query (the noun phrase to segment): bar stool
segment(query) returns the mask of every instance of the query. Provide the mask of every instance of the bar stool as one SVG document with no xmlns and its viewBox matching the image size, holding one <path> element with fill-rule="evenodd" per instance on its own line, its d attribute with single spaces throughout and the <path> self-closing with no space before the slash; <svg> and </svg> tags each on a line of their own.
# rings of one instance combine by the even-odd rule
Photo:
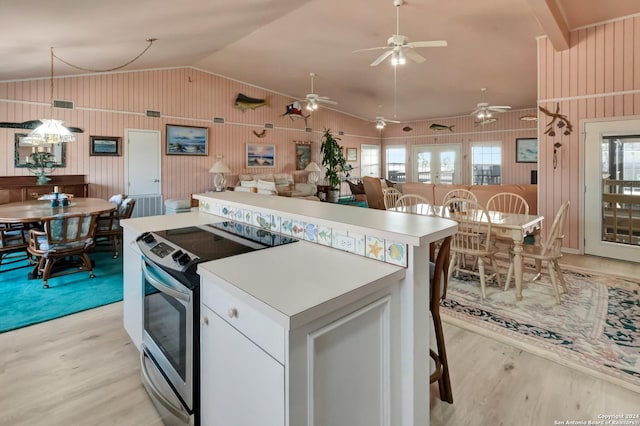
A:
<svg viewBox="0 0 640 426">
<path fill-rule="evenodd" d="M 435 253 L 436 243 L 431 243 L 430 250 L 430 310 L 433 322 L 435 332 L 437 352 L 430 349 L 429 354 L 435 363 L 435 369 L 430 375 L 430 383 L 438 382 L 440 397 L 441 400 L 449 403 L 453 403 L 453 398 L 448 365 L 443 331 L 440 313 L 440 301 L 446 296 L 446 292 L 448 281 L 448 273 L 450 258 L 450 249 L 452 237 L 448 236 L 440 242 L 439 248 L 436 256 Z"/>
</svg>

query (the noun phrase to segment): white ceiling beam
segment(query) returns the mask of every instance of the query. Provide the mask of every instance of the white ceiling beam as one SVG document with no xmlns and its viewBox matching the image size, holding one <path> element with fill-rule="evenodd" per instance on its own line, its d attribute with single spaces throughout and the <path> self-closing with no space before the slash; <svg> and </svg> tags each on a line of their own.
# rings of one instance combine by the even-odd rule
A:
<svg viewBox="0 0 640 426">
<path fill-rule="evenodd" d="M 567 50 L 570 46 L 570 32 L 566 21 L 556 0 L 527 0 L 536 18 L 557 51 Z"/>
</svg>

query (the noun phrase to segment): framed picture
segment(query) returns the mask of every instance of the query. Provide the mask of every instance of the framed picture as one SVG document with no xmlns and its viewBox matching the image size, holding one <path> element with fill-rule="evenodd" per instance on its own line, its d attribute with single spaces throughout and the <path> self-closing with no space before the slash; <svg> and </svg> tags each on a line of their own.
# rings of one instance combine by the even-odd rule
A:
<svg viewBox="0 0 640 426">
<path fill-rule="evenodd" d="M 121 137 L 90 136 L 90 156 L 121 156 Z"/>
<path fill-rule="evenodd" d="M 350 161 L 349 162 L 353 161 L 357 161 L 357 148 L 346 148 L 346 161 Z"/>
<path fill-rule="evenodd" d="M 304 170 L 311 161 L 311 142 L 296 141 L 296 170 Z"/>
<path fill-rule="evenodd" d="M 34 158 L 31 156 L 37 152 L 47 152 L 51 153 L 53 162 L 50 167 L 65 167 L 66 159 L 66 143 L 61 143 L 37 147 L 24 143 L 23 140 L 28 134 L 17 133 L 15 134 L 14 155 L 14 166 L 17 168 L 24 168 L 29 167 L 27 163 L 33 163 Z"/>
<path fill-rule="evenodd" d="M 534 138 L 516 138 L 516 163 L 537 163 L 538 159 L 538 139 Z"/>
<path fill-rule="evenodd" d="M 208 127 L 201 127 L 174 125 L 166 124 L 166 151 L 167 155 L 208 155 Z"/>
<path fill-rule="evenodd" d="M 269 144 L 247 143 L 246 162 L 247 167 L 275 167 L 275 145 Z"/>
</svg>

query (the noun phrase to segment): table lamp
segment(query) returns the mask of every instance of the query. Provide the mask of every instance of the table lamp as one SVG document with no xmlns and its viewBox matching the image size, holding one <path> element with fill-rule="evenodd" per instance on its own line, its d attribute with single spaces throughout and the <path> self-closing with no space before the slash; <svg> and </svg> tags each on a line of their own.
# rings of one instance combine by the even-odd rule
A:
<svg viewBox="0 0 640 426">
<path fill-rule="evenodd" d="M 214 174 L 213 181 L 216 192 L 224 191 L 226 183 L 226 180 L 224 174 L 227 173 L 231 173 L 231 171 L 220 159 L 210 168 L 209 172 Z"/>
<path fill-rule="evenodd" d="M 308 176 L 308 183 L 313 185 L 317 185 L 318 179 L 318 172 L 321 172 L 321 168 L 314 162 L 310 162 L 305 168 L 305 172 L 306 171 L 310 172 Z"/>
</svg>

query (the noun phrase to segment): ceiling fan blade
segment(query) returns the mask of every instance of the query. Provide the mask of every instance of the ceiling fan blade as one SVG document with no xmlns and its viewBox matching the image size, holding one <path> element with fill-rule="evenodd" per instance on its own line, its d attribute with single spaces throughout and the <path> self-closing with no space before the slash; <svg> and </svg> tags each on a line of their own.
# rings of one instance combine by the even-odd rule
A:
<svg viewBox="0 0 640 426">
<path fill-rule="evenodd" d="M 352 53 L 356 53 L 360 52 L 378 50 L 383 50 L 390 49 L 393 47 L 387 46 L 382 46 L 380 47 L 375 47 L 371 48 L 359 49 L 352 51 Z"/>
<path fill-rule="evenodd" d="M 419 47 L 447 47 L 447 42 L 444 40 L 440 40 L 436 41 L 423 41 L 411 42 L 407 43 L 407 46 L 412 48 Z"/>
<path fill-rule="evenodd" d="M 502 110 L 507 110 L 512 108 L 509 106 L 490 106 L 486 108 L 489 110 L 498 112 L 502 112 Z"/>
<path fill-rule="evenodd" d="M 370 66 L 376 66 L 380 64 L 382 62 L 388 57 L 392 55 L 393 51 L 392 50 L 388 50 L 388 51 L 379 56 L 379 57 L 370 64 Z"/>
<path fill-rule="evenodd" d="M 404 49 L 403 51 L 406 57 L 407 57 L 417 63 L 421 63 L 425 62 L 426 59 L 422 56 L 416 52 L 410 49 Z"/>
<path fill-rule="evenodd" d="M 317 102 L 320 102 L 333 105 L 337 105 L 339 103 L 337 102 L 332 100 L 326 97 L 319 97 L 317 100 Z"/>
</svg>

